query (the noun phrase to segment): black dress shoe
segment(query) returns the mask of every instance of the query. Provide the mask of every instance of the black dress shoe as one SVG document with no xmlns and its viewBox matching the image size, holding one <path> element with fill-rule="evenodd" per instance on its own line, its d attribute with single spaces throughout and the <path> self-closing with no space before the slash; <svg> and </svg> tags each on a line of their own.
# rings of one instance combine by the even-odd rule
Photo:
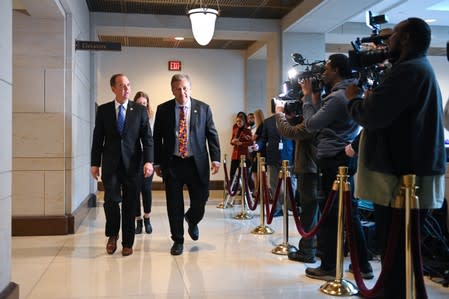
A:
<svg viewBox="0 0 449 299">
<path fill-rule="evenodd" d="M 315 263 L 316 261 L 315 257 L 313 255 L 309 255 L 305 254 L 299 250 L 295 252 L 289 252 L 288 255 L 288 259 L 291 260 L 299 262 L 308 263 Z"/>
<path fill-rule="evenodd" d="M 314 268 L 306 268 L 305 270 L 306 276 L 311 278 L 316 279 L 327 281 L 331 281 L 335 279 L 336 274 L 336 270 L 334 269 L 329 269 L 329 270 L 321 268 L 321 265 L 320 267 Z"/>
<path fill-rule="evenodd" d="M 175 256 L 176 255 L 181 255 L 183 251 L 183 244 L 181 243 L 175 242 L 171 248 L 170 253 Z"/>
<path fill-rule="evenodd" d="M 188 232 L 191 238 L 191 239 L 195 241 L 199 239 L 199 232 L 198 225 L 196 224 L 191 224 L 191 223 L 187 217 L 186 215 L 185 218 L 185 219 L 188 224 Z"/>
<path fill-rule="evenodd" d="M 144 218 L 144 223 L 145 231 L 147 234 L 151 234 L 153 230 L 152 227 L 152 226 L 150 222 L 150 218 Z"/>
<path fill-rule="evenodd" d="M 142 232 L 143 223 L 142 219 L 139 219 L 137 220 L 136 221 L 135 234 L 141 234 Z"/>
</svg>

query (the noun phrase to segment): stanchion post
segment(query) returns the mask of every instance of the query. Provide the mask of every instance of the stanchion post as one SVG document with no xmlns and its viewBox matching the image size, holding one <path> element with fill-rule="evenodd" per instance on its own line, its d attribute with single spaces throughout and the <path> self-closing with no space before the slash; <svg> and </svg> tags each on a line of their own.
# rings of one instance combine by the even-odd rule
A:
<svg viewBox="0 0 449 299">
<path fill-rule="evenodd" d="M 336 296 L 352 296 L 357 294 L 358 290 L 352 282 L 343 279 L 343 266 L 344 258 L 343 253 L 344 231 L 344 192 L 349 191 L 348 172 L 348 167 L 340 166 L 338 169 L 337 181 L 338 185 L 338 216 L 337 241 L 336 264 L 336 277 L 334 281 L 329 281 L 320 287 L 321 291 L 326 294 Z"/>
<path fill-rule="evenodd" d="M 224 209 L 233 207 L 233 204 L 228 200 L 232 197 L 231 195 L 228 191 L 228 189 L 226 185 L 226 180 L 224 180 L 223 187 L 223 201 L 216 206 L 216 207 L 220 209 Z M 233 186 L 235 182 L 235 177 L 231 178 L 231 184 L 230 188 L 232 193 L 232 186 Z M 224 158 L 223 162 L 225 166 L 226 165 L 227 159 L 227 154 L 224 154 Z M 225 167 L 224 170 L 226 171 Z"/>
<path fill-rule="evenodd" d="M 419 208 L 417 198 L 415 194 L 416 175 L 403 175 L 402 180 L 405 198 L 404 200 L 405 208 L 405 261 L 406 267 L 405 271 L 406 279 L 406 299 L 412 299 L 416 298 L 415 281 L 413 263 L 411 235 L 412 234 L 411 219 L 411 209 L 415 208 Z"/>
<path fill-rule="evenodd" d="M 246 171 L 245 166 L 246 168 L 246 156 L 241 154 L 240 159 L 240 163 L 241 173 L 240 180 L 241 192 L 241 196 L 242 204 L 241 202 L 242 209 L 241 207 L 241 212 L 235 216 L 234 215 L 234 219 L 241 220 L 248 220 L 253 218 L 253 216 L 252 215 L 248 213 L 246 206 L 247 205 L 246 200 L 246 195 L 245 197 L 246 191 L 246 184 L 245 186 L 246 181 L 244 179 L 244 171 Z"/>
<path fill-rule="evenodd" d="M 265 158 L 261 157 L 261 153 L 257 153 L 257 169 L 258 187 L 260 214 L 260 225 L 251 231 L 251 233 L 260 235 L 273 234 L 274 230 L 265 224 L 265 204 L 268 200 L 269 199 L 265 197 L 263 190 L 263 186 L 262 182 L 263 178 L 263 171 L 265 168 Z"/>
<path fill-rule="evenodd" d="M 226 185 L 227 183 L 225 178 L 223 181 L 224 182 L 223 185 L 223 202 L 226 198 L 228 193 L 228 190 Z M 223 163 L 223 165 L 227 165 L 227 154 L 224 154 Z M 223 167 L 223 168 L 225 171 L 227 170 Z M 231 180 L 232 182 L 232 177 Z"/>
<path fill-rule="evenodd" d="M 287 195 L 287 187 L 286 183 L 287 181 L 287 177 L 290 177 L 290 174 L 288 170 L 288 160 L 283 160 L 281 170 L 282 174 L 282 178 L 283 198 L 283 242 L 275 247 L 272 251 L 272 253 L 280 255 L 286 255 L 290 252 L 296 251 L 296 248 L 288 243 L 288 218 Z"/>
</svg>

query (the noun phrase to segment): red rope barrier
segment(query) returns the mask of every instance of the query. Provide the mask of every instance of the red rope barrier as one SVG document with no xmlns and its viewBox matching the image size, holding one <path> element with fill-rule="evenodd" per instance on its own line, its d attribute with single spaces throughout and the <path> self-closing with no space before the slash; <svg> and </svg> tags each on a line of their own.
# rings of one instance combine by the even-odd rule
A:
<svg viewBox="0 0 449 299">
<path fill-rule="evenodd" d="M 270 213 L 270 201 L 272 201 L 271 195 L 268 188 L 267 180 L 267 175 L 266 171 L 264 172 L 262 172 L 263 180 L 261 183 L 263 184 L 262 187 L 264 193 L 265 201 L 265 206 L 266 212 L 265 214 L 267 218 L 267 225 L 268 223 L 268 216 Z"/>
<path fill-rule="evenodd" d="M 411 228 L 412 230 L 411 235 L 412 241 L 411 239 L 412 244 L 411 249 L 412 250 L 413 262 L 415 281 L 416 294 L 416 298 L 424 299 L 428 298 L 424 281 L 423 266 L 423 262 L 421 250 L 420 225 L 420 217 L 419 210 L 413 209 L 411 211 Z"/>
<path fill-rule="evenodd" d="M 243 183 L 245 190 L 245 195 L 248 205 L 249 209 L 253 211 L 257 208 L 258 204 L 258 201 L 253 201 L 253 200 L 248 184 L 248 180 L 247 169 L 245 166 L 243 169 Z"/>
<path fill-rule="evenodd" d="M 384 257 L 382 260 L 382 269 L 376 282 L 372 289 L 368 289 L 362 277 L 360 268 L 355 238 L 354 239 L 351 212 L 351 196 L 349 191 L 344 193 L 346 216 L 345 214 L 347 228 L 346 230 L 350 247 L 350 257 L 355 280 L 361 295 L 367 298 L 374 298 L 380 295 L 381 290 L 384 288 L 384 282 L 388 273 L 390 273 L 394 253 L 396 250 L 400 227 L 403 223 L 403 216 L 395 209 L 393 213 L 391 229 L 388 238 L 388 244 L 391 245 L 386 248 Z"/>
<path fill-rule="evenodd" d="M 297 212 L 296 202 L 294 200 L 293 189 L 292 191 L 291 180 L 289 185 L 288 183 L 287 188 L 289 193 L 291 204 L 292 204 L 293 214 L 297 230 L 300 235 L 305 238 L 308 239 L 316 235 L 322 223 L 327 217 L 337 195 L 336 191 L 332 190 L 329 194 L 324 208 L 322 212 L 319 220 L 316 226 L 308 232 L 305 231 L 302 226 L 300 217 Z"/>
<path fill-rule="evenodd" d="M 273 202 L 271 208 L 272 209 L 267 208 L 267 224 L 271 224 L 273 219 L 274 213 L 273 213 L 279 198 L 279 195 L 281 187 L 282 179 L 280 178 L 278 178 L 277 184 L 275 192 L 273 196 Z M 265 180 L 265 186 L 267 190 L 266 190 L 266 194 L 268 193 L 267 191 L 268 190 L 267 185 Z M 269 205 L 268 201 L 267 202 Z"/>
</svg>

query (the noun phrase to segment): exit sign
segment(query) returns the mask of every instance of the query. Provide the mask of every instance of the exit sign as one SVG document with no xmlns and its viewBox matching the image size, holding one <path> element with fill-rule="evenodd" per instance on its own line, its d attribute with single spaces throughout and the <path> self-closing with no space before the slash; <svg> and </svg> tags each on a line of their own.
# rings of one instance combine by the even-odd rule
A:
<svg viewBox="0 0 449 299">
<path fill-rule="evenodd" d="M 181 61 L 175 60 L 171 60 L 173 61 L 168 61 L 168 70 L 171 71 L 181 71 Z"/>
</svg>

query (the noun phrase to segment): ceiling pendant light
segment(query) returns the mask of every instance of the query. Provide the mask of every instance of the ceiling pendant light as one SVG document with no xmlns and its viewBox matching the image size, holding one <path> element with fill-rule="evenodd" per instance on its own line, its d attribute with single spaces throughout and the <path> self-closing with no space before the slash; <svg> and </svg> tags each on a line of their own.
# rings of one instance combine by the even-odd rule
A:
<svg viewBox="0 0 449 299">
<path fill-rule="evenodd" d="M 219 14 L 218 0 L 217 1 L 217 10 L 211 8 L 203 7 L 202 1 L 200 1 L 200 7 L 188 10 L 187 14 L 190 20 L 194 37 L 197 43 L 203 46 L 207 45 L 212 39 L 214 34 L 215 26 L 216 19 Z"/>
</svg>

